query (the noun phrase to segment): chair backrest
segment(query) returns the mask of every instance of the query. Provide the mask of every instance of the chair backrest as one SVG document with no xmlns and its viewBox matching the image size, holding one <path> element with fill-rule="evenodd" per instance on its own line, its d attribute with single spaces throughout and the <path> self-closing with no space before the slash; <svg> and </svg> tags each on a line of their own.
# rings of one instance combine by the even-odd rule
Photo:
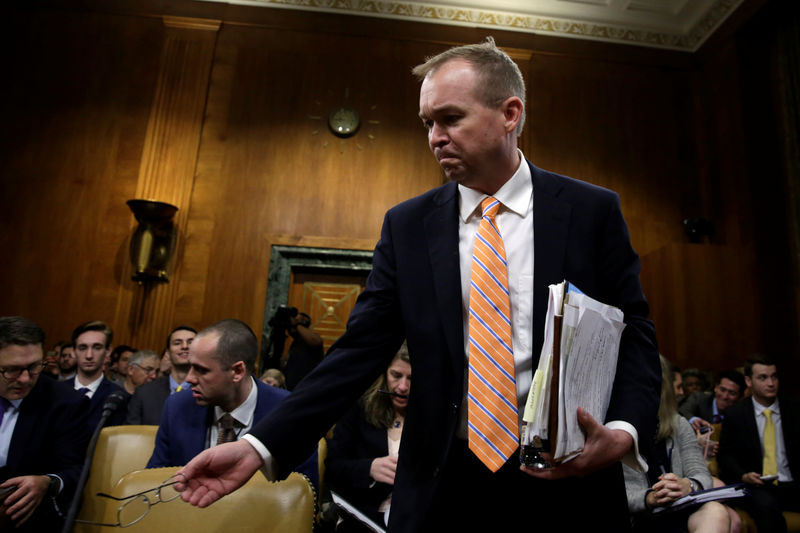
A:
<svg viewBox="0 0 800 533">
<path fill-rule="evenodd" d="M 83 492 L 83 501 L 77 518 L 85 520 L 98 521 L 105 513 L 105 507 L 110 503 L 95 496 L 97 492 L 110 492 L 121 478 L 127 473 L 145 468 L 154 448 L 155 438 L 158 426 L 150 425 L 126 425 L 102 428 L 92 462 L 89 478 Z M 74 532 L 79 533 L 100 532 L 99 527 L 82 524 L 76 524 Z"/>
<path fill-rule="evenodd" d="M 124 530 L 131 533 L 151 533 L 155 531 L 190 531 L 194 533 L 240 531 L 256 531 L 260 533 L 290 532 L 295 533 L 312 533 L 315 509 L 315 493 L 307 477 L 293 472 L 286 480 L 273 483 L 257 472 L 244 486 L 204 509 L 194 507 L 178 498 L 172 501 L 151 506 L 147 516 Z M 158 486 L 177 472 L 180 467 L 168 467 L 136 471 L 125 475 L 110 494 L 120 497 L 141 492 Z M 103 519 L 112 523 L 116 520 L 116 510 L 108 508 Z"/>
</svg>

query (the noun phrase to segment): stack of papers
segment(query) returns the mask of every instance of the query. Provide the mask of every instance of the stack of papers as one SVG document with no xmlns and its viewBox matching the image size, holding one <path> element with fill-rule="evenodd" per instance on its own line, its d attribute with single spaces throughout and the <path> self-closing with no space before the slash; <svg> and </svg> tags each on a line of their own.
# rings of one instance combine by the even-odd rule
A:
<svg viewBox="0 0 800 533">
<path fill-rule="evenodd" d="M 564 462 L 576 456 L 583 450 L 585 439 L 577 421 L 577 407 L 582 407 L 599 422 L 603 422 L 608 408 L 615 376 L 621 336 L 625 326 L 621 310 L 590 298 L 569 282 L 565 281 L 550 287 L 543 346 L 523 414 L 523 430 L 521 434 L 521 446 L 534 446 L 544 440 L 549 440 L 555 462 Z"/>
<path fill-rule="evenodd" d="M 688 507 L 712 501 L 727 500 L 746 496 L 750 493 L 743 483 L 740 483 L 721 487 L 709 489 L 693 492 L 677 500 L 666 506 L 660 507 L 653 510 L 653 514 L 679 510 Z"/>
</svg>

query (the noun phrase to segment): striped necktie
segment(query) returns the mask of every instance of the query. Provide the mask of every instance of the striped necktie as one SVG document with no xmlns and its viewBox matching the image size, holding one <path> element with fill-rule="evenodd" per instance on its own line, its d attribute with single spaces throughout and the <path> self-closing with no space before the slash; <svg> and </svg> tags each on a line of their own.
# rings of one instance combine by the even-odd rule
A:
<svg viewBox="0 0 800 533">
<path fill-rule="evenodd" d="M 217 445 L 234 441 L 236 437 L 234 430 L 234 419 L 230 413 L 225 413 L 219 418 L 218 430 Z"/>
<path fill-rule="evenodd" d="M 764 449 L 762 471 L 762 476 L 777 475 L 777 455 L 776 446 L 775 427 L 772 418 L 772 411 L 769 409 L 764 409 L 763 413 L 765 417 L 765 424 L 763 436 L 763 445 Z"/>
<path fill-rule="evenodd" d="M 496 472 L 517 449 L 519 441 L 515 372 L 511 335 L 510 309 L 505 248 L 499 231 L 495 223 L 495 217 L 501 205 L 495 198 L 488 197 L 481 202 L 482 217 L 474 244 L 469 302 L 469 342 L 468 423 L 469 448 L 492 472 Z"/>
</svg>

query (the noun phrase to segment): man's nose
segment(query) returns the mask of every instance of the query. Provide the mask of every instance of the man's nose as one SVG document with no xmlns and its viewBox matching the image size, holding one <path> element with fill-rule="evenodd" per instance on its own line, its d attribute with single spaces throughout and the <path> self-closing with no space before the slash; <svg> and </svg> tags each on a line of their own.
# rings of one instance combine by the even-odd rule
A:
<svg viewBox="0 0 800 533">
<path fill-rule="evenodd" d="M 429 131 L 429 144 L 432 149 L 442 146 L 447 143 L 449 139 L 445 129 L 437 123 L 434 123 L 431 127 Z"/>
</svg>

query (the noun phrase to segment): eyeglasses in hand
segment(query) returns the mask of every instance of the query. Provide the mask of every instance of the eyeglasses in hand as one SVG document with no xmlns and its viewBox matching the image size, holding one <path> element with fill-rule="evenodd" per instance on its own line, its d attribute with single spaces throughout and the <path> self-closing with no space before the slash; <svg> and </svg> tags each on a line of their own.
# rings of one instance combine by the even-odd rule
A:
<svg viewBox="0 0 800 533">
<path fill-rule="evenodd" d="M 100 492 L 96 496 L 122 502 L 117 511 L 117 522 L 112 524 L 81 520 L 75 520 L 79 523 L 110 527 L 129 527 L 143 519 L 147 514 L 151 507 L 159 503 L 167 503 L 174 500 L 180 496 L 180 492 L 175 489 L 174 484 L 187 481 L 182 473 L 172 476 L 156 487 L 121 498 Z M 147 495 L 154 492 L 154 497 Z"/>
</svg>

